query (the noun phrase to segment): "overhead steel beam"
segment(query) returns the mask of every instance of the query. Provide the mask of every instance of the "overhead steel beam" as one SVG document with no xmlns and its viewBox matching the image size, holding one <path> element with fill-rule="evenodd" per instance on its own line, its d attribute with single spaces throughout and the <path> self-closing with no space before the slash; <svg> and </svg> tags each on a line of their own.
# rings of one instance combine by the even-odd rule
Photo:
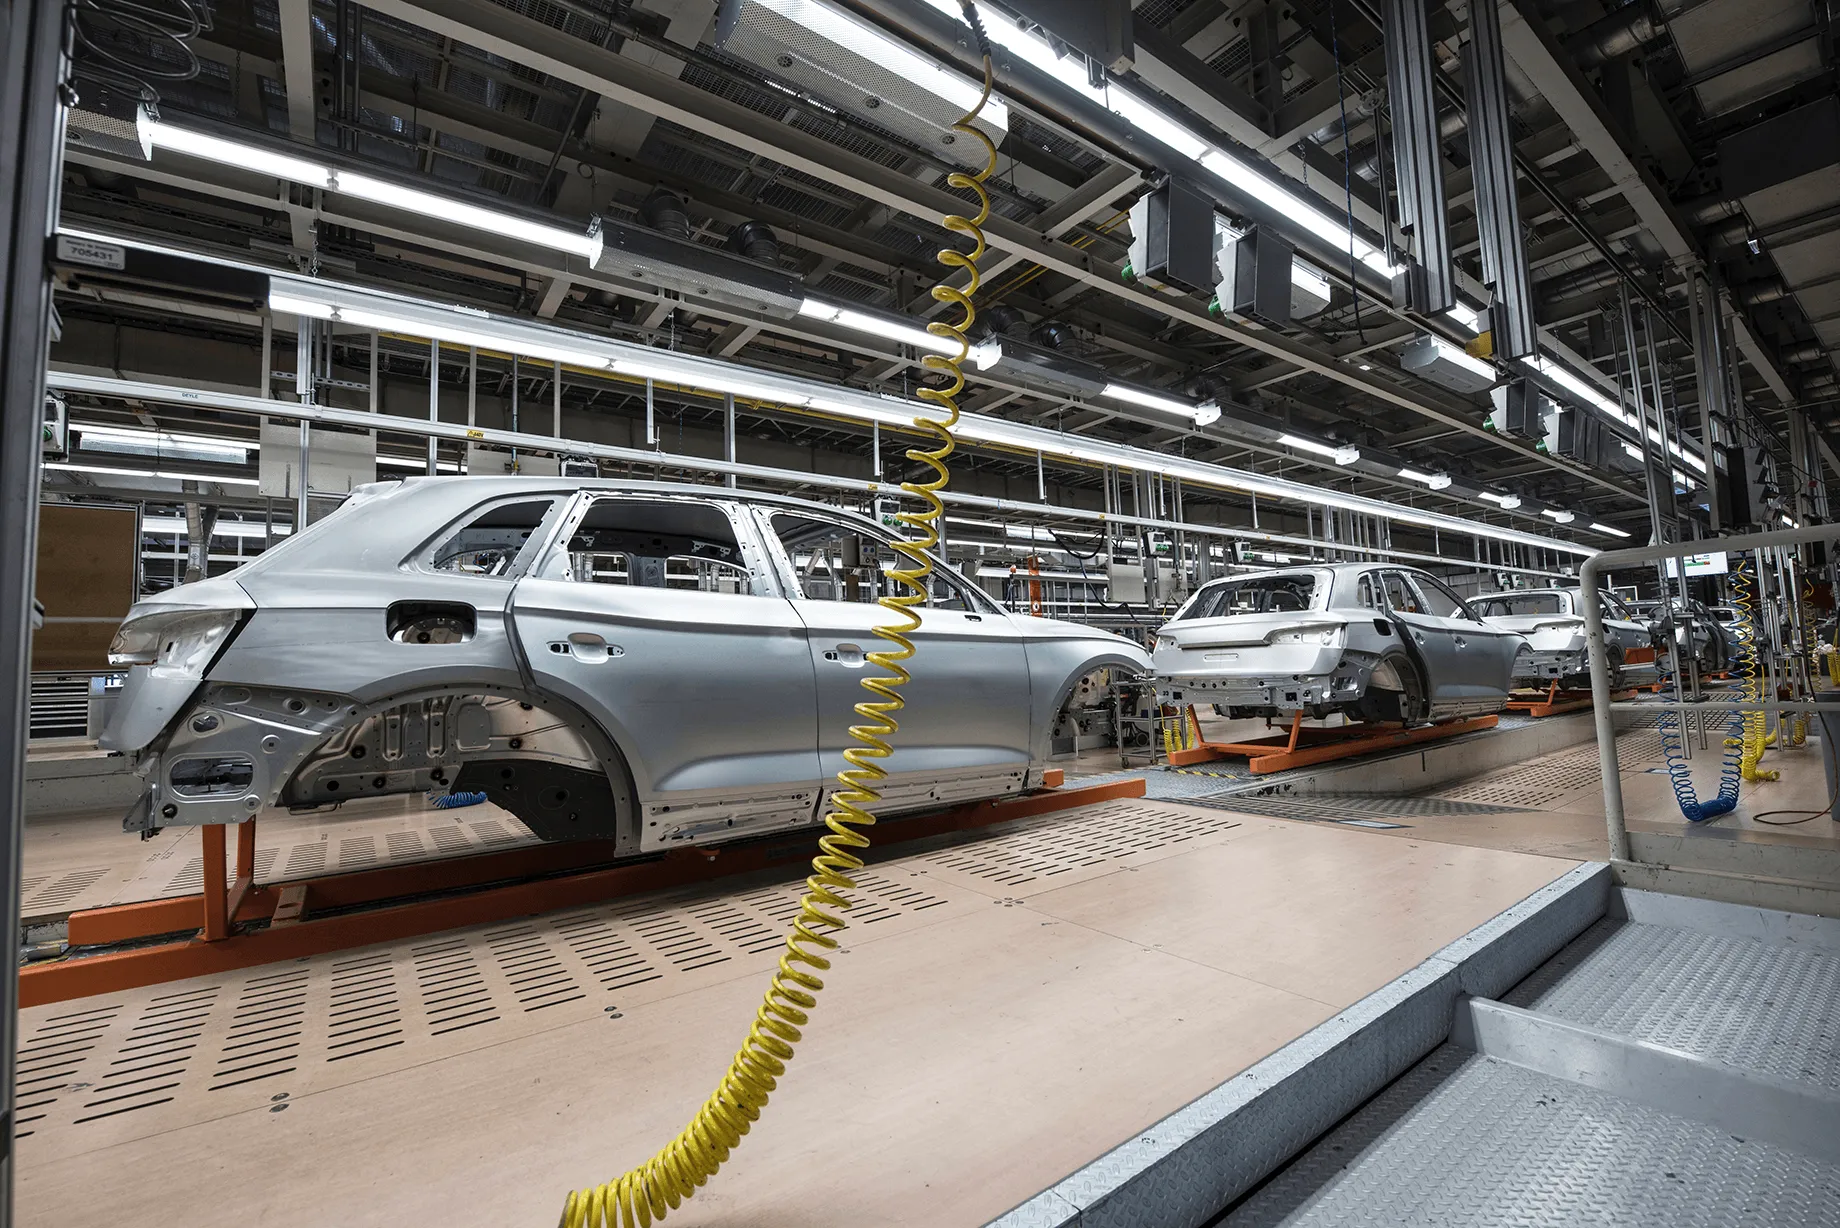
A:
<svg viewBox="0 0 1840 1228">
<path fill-rule="evenodd" d="M 847 188 L 908 215 L 933 221 L 963 209 L 964 198 L 751 110 L 525 18 L 489 0 L 445 0 L 437 7 L 428 0 L 373 0 L 368 7 L 693 128 L 706 135 Z M 1277 333 L 1214 318 L 1199 301 L 1166 297 L 1122 282 L 1116 267 L 1066 244 L 1043 239 L 1025 223 L 993 215 L 984 227 L 987 243 L 1145 309 L 1275 357 L 1283 358 L 1361 394 L 1400 406 L 1527 457 L 1537 457 L 1602 487 L 1632 498 L 1634 493 L 1608 477 L 1543 457 L 1530 446 L 1486 431 L 1472 405 L 1452 398 L 1411 393 L 1368 377 L 1353 363 L 1343 363 Z"/>
</svg>

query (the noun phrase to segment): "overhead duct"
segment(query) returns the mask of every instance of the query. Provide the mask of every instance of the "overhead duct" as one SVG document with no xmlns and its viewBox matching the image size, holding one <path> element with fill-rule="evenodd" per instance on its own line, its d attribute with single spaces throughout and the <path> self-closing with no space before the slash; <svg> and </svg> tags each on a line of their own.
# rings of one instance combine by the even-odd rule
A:
<svg viewBox="0 0 1840 1228">
<path fill-rule="evenodd" d="M 1655 17 L 1646 4 L 1637 0 L 1589 25 L 1564 41 L 1564 45 L 1580 68 L 1594 67 L 1635 51 L 1661 38 L 1667 31 L 1666 24 Z"/>
<path fill-rule="evenodd" d="M 982 87 L 824 0 L 721 0 L 713 42 L 723 53 L 754 65 L 775 79 L 797 86 L 891 132 L 945 160 L 972 168 L 984 165 L 984 149 L 950 130 L 956 121 L 973 109 Z M 1007 107 L 993 96 L 974 123 L 998 145 L 1007 133 Z"/>
</svg>

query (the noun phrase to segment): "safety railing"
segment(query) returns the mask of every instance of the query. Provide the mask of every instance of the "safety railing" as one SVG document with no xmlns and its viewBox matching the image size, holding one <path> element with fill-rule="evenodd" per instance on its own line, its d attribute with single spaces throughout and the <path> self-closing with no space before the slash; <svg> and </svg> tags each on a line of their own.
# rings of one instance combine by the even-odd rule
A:
<svg viewBox="0 0 1840 1228">
<path fill-rule="evenodd" d="M 1654 704 L 1613 703 L 1600 593 L 1603 580 L 1610 572 L 1675 559 L 1683 601 L 1686 593 L 1685 559 L 1688 555 L 1712 551 L 1731 553 L 1795 546 L 1811 542 L 1840 540 L 1840 523 L 1601 552 L 1587 559 L 1580 569 L 1581 597 L 1586 622 L 1595 727 L 1603 786 L 1611 860 L 1626 862 L 1632 860 L 1616 744 L 1616 713 L 1623 709 L 1655 710 Z M 1718 712 L 1840 712 L 1840 696 L 1834 703 L 1779 701 L 1772 695 L 1758 702 L 1668 702 L 1664 709 L 1683 721 L 1688 714 Z M 1835 755 L 1840 748 L 1823 745 L 1823 755 Z M 1675 675 L 1678 682 L 1681 651 L 1676 649 Z M 1664 592 L 1663 611 L 1669 607 Z"/>
</svg>

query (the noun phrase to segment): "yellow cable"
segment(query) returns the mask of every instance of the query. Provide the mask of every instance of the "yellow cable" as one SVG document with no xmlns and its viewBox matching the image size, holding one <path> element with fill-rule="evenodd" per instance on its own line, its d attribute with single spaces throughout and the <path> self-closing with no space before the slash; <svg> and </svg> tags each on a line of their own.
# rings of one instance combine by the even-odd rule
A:
<svg viewBox="0 0 1840 1228">
<path fill-rule="evenodd" d="M 893 546 L 910 564 L 887 572 L 907 590 L 878 600 L 899 621 L 875 626 L 872 632 L 896 647 L 866 654 L 869 662 L 887 673 L 863 677 L 862 686 L 876 697 L 854 705 L 862 722 L 849 731 L 860 745 L 848 747 L 823 837 L 780 963 L 745 1041 L 716 1089 L 684 1129 L 650 1160 L 607 1184 L 570 1192 L 561 1217 L 562 1228 L 644 1228 L 676 1209 L 715 1174 L 761 1114 L 802 1037 L 831 961 L 823 954 L 841 945 L 833 935 L 852 903 L 842 892 L 856 888 L 850 874 L 866 864 L 855 853 L 871 844 L 862 830 L 877 822 L 869 807 L 882 800 L 875 784 L 888 775 L 881 763 L 893 750 L 887 738 L 899 730 L 895 715 L 905 704 L 899 691 L 912 677 L 904 663 L 915 657 L 911 635 L 923 622 L 914 607 L 924 604 L 943 505 L 938 492 L 946 487 L 959 412 L 955 398 L 965 384 L 961 365 L 970 350 L 965 336 L 975 317 L 971 296 L 979 287 L 978 261 L 986 251 L 982 228 L 991 210 L 983 182 L 996 165 L 996 147 L 974 123 L 991 96 L 993 67 L 985 54 L 983 90 L 977 105 L 952 128 L 983 145 L 988 158 L 978 174 L 951 173 L 948 184 L 974 193 L 980 208 L 974 217 L 947 215 L 942 225 L 973 240 L 970 253 L 941 249 L 937 261 L 970 277 L 963 291 L 941 283 L 932 287 L 935 300 L 962 308 L 961 321 L 928 323 L 928 331 L 958 343 L 957 356 L 925 355 L 923 365 L 948 377 L 946 386 L 921 388 L 917 394 L 943 410 L 945 418 L 915 416 L 915 428 L 936 438 L 933 449 L 910 448 L 905 456 L 934 470 L 932 480 L 903 482 L 902 490 L 925 503 L 924 510 L 898 512 L 896 519 L 916 535 Z"/>
</svg>

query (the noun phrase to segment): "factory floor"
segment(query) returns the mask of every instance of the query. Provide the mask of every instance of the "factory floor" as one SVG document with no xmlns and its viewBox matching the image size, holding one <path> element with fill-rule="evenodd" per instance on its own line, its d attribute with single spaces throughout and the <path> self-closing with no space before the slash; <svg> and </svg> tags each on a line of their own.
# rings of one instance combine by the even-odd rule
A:
<svg viewBox="0 0 1840 1228">
<path fill-rule="evenodd" d="M 780 1228 L 870 1224 L 982 1225 L 1356 1002 L 1605 848 L 1595 748 L 1590 743 L 1412 798 L 1159 798 L 1106 803 L 899 849 L 864 875 L 862 899 L 806 1041 L 766 1116 L 720 1176 L 669 1223 Z M 130 1206 L 147 1222 L 240 1225 L 253 1218 L 322 1223 L 549 1223 L 568 1187 L 610 1179 L 669 1139 L 710 1092 L 751 1021 L 797 898 L 796 884 L 778 873 L 22 1011 L 17 1167 L 19 1223 L 65 1224 L 73 1207 Z M 267 878 L 529 839 L 493 807 L 441 812 L 401 803 L 339 817 L 266 823 Z M 27 877 L 105 869 L 112 893 L 196 891 L 196 834 L 147 850 L 96 815 L 38 823 L 27 830 Z M 1757 812 L 1824 802 L 1818 747 L 1771 753 L 1785 779 L 1748 786 L 1732 830 L 1761 841 L 1834 841 L 1831 819 L 1752 833 Z M 1622 779 L 1633 830 L 1681 826 L 1650 735 L 1625 735 Z M 1116 757 L 1090 757 L 1070 770 L 1116 770 Z"/>
</svg>

